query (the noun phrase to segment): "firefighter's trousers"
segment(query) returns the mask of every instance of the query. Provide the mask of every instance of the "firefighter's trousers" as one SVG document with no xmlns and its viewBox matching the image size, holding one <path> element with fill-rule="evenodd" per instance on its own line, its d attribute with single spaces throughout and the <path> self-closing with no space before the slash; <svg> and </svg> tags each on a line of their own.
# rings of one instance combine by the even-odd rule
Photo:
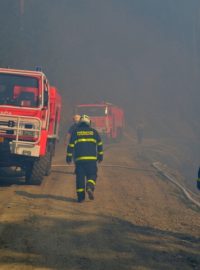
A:
<svg viewBox="0 0 200 270">
<path fill-rule="evenodd" d="M 85 199 L 85 190 L 92 189 L 90 190 L 94 191 L 96 183 L 97 175 L 97 165 L 96 161 L 84 161 L 80 162 L 76 162 L 76 188 L 78 200 L 81 201 Z"/>
</svg>

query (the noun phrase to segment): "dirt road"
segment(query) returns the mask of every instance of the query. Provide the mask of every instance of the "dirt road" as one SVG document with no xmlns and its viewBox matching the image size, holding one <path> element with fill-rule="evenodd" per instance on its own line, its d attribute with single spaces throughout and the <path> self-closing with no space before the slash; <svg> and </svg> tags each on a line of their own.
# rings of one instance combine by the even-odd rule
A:
<svg viewBox="0 0 200 270">
<path fill-rule="evenodd" d="M 132 145 L 123 143 L 114 145 L 107 148 L 104 162 L 99 167 L 99 175 L 94 201 L 87 200 L 80 205 L 76 201 L 73 167 L 54 167 L 51 175 L 45 179 L 41 186 L 25 186 L 22 178 L 1 177 L 0 185 L 0 269 L 24 270 L 35 269 L 97 270 L 168 269 L 200 269 L 200 210 L 187 200 L 178 188 L 159 175 L 141 153 L 133 141 Z M 54 165 L 65 165 L 64 160 L 65 152 L 61 144 L 57 151 L 57 155 L 54 160 Z M 135 169 L 123 168 L 119 166 L 130 166 Z M 105 166 L 109 164 L 114 166 Z"/>
</svg>

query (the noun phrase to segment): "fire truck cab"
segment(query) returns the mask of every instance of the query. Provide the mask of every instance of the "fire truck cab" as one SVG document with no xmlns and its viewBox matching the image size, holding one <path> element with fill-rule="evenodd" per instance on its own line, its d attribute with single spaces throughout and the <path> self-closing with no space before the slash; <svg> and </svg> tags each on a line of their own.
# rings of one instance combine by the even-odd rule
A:
<svg viewBox="0 0 200 270">
<path fill-rule="evenodd" d="M 93 104 L 82 104 L 76 105 L 75 112 L 80 115 L 85 114 L 89 116 L 91 120 L 91 124 L 99 133 L 104 140 L 106 142 L 115 141 L 119 141 L 121 140 L 123 136 L 124 124 L 124 113 L 122 109 L 117 106 L 110 103 L 104 102 L 105 103 Z"/>
<path fill-rule="evenodd" d="M 30 184 L 40 184 L 44 176 L 50 174 L 51 165 L 51 161 L 55 151 L 55 146 L 58 139 L 59 124 L 60 120 L 61 98 L 56 88 L 50 85 L 46 76 L 42 71 L 35 71 L 0 68 L 0 167 L 19 166 L 25 171 L 26 182 Z"/>
</svg>

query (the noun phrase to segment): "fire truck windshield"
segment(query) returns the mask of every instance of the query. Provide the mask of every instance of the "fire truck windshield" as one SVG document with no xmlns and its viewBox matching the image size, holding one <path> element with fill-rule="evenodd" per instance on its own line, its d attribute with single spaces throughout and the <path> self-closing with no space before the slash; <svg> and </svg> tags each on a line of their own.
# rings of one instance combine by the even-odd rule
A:
<svg viewBox="0 0 200 270">
<path fill-rule="evenodd" d="M 39 84 L 37 79 L 32 77 L 20 75 L 10 74 L 5 74 L 1 73 L 0 76 L 0 105 L 6 105 L 22 107 L 38 107 L 39 105 Z"/>
<path fill-rule="evenodd" d="M 108 107 L 103 106 L 99 107 L 101 106 L 84 106 L 86 107 L 80 106 L 82 107 L 77 107 L 77 114 L 83 115 L 84 114 L 85 114 L 91 117 L 101 117 L 106 115 L 107 114 L 107 110 L 106 108 Z"/>
</svg>

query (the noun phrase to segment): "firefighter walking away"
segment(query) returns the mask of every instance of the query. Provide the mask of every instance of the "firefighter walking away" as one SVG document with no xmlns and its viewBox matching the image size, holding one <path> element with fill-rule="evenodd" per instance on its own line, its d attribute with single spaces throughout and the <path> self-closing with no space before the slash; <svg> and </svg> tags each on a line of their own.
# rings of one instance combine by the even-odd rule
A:
<svg viewBox="0 0 200 270">
<path fill-rule="evenodd" d="M 67 149 L 66 161 L 69 165 L 72 161 L 72 156 L 75 162 L 76 184 L 76 189 L 78 202 L 83 202 L 85 199 L 85 193 L 86 191 L 90 200 L 94 200 L 94 193 L 97 177 L 97 162 L 103 162 L 103 146 L 101 138 L 97 131 L 93 128 L 91 128 L 91 122 L 89 116 L 83 114 L 80 119 L 79 123 L 75 131 L 72 135 L 68 144 Z"/>
</svg>

